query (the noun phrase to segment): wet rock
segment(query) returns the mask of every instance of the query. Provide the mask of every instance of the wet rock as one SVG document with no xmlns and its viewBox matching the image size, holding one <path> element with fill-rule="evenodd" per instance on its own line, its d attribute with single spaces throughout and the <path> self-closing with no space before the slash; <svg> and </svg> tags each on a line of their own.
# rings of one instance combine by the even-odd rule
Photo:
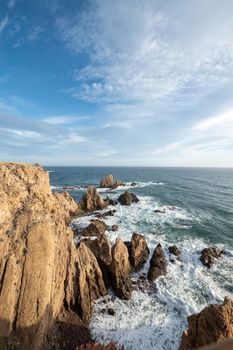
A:
<svg viewBox="0 0 233 350">
<path fill-rule="evenodd" d="M 200 347 L 214 343 L 218 343 L 233 337 L 233 300 L 227 297 L 225 297 L 223 304 L 212 304 L 204 308 L 200 313 L 192 315 L 188 317 L 188 329 L 183 333 L 179 350 L 190 350 L 199 349 Z"/>
<path fill-rule="evenodd" d="M 121 205 L 125 205 L 128 206 L 132 204 L 133 203 L 137 203 L 139 200 L 137 196 L 133 193 L 131 193 L 127 191 L 126 192 L 118 197 L 118 201 Z"/>
<path fill-rule="evenodd" d="M 168 248 L 170 254 L 172 254 L 176 256 L 178 256 L 182 253 L 180 248 L 179 248 L 175 245 L 171 246 Z"/>
<path fill-rule="evenodd" d="M 118 346 L 116 344 L 112 343 L 106 344 L 108 345 L 103 345 L 96 343 L 90 343 L 88 344 L 82 345 L 76 348 L 76 350 L 124 350 L 124 347 Z"/>
<path fill-rule="evenodd" d="M 119 225 L 112 225 L 111 230 L 113 231 L 117 231 L 119 227 L 117 226 Z"/>
<path fill-rule="evenodd" d="M 157 209 L 153 211 L 156 213 L 163 214 L 164 214 L 167 212 L 164 210 Z"/>
<path fill-rule="evenodd" d="M 97 219 L 93 219 L 89 225 L 85 228 L 84 229 L 78 230 L 78 234 L 79 233 L 83 236 L 92 237 L 96 236 L 98 237 L 102 234 L 104 234 L 107 229 L 107 225 L 101 220 Z"/>
<path fill-rule="evenodd" d="M 206 248 L 202 250 L 200 259 L 203 264 L 207 267 L 209 268 L 214 264 L 215 260 L 220 258 L 223 254 L 224 253 L 223 249 L 221 249 L 214 247 L 209 247 L 211 248 Z"/>
<path fill-rule="evenodd" d="M 115 292 L 118 297 L 122 299 L 130 299 L 131 295 L 132 286 L 130 276 L 130 267 L 128 250 L 126 246 L 121 239 L 117 238 L 116 242 L 112 248 L 112 262 L 111 267 L 112 285 Z"/>
<path fill-rule="evenodd" d="M 112 209 L 114 210 L 109 210 L 105 212 L 101 213 L 95 213 L 95 216 L 99 218 L 104 218 L 110 216 L 114 216 L 116 212 L 116 209 Z"/>
<path fill-rule="evenodd" d="M 115 310 L 112 308 L 108 308 L 108 310 L 107 311 L 109 315 L 114 316 L 115 314 Z"/>
<path fill-rule="evenodd" d="M 131 185 L 132 186 L 134 187 L 138 185 L 137 184 L 136 182 L 132 182 Z"/>
<path fill-rule="evenodd" d="M 124 185 L 121 181 L 117 180 L 114 180 L 113 176 L 114 175 L 110 174 L 104 178 L 100 181 L 100 187 L 103 188 L 110 188 L 114 189 L 120 186 Z"/>
<path fill-rule="evenodd" d="M 141 268 L 148 258 L 149 254 L 149 250 L 145 239 L 144 236 L 136 233 L 135 232 L 132 236 L 131 243 L 129 247 L 129 256 L 132 267 L 136 270 L 138 270 Z"/>
<path fill-rule="evenodd" d="M 158 244 L 155 249 L 152 257 L 150 261 L 150 267 L 148 273 L 148 280 L 152 281 L 156 280 L 159 276 L 166 275 L 167 271 L 167 260 L 166 258 L 163 250 L 161 244 Z"/>
<path fill-rule="evenodd" d="M 89 187 L 86 192 L 83 196 L 80 202 L 80 206 L 82 210 L 87 211 L 93 211 L 98 210 L 105 209 L 108 205 L 109 204 L 107 200 L 103 200 L 98 193 L 95 187 Z"/>
</svg>

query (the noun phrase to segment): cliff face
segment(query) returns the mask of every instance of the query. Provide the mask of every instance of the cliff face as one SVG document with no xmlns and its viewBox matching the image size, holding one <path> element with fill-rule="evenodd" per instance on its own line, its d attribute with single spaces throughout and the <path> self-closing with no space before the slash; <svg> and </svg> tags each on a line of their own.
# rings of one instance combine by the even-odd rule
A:
<svg viewBox="0 0 233 350">
<path fill-rule="evenodd" d="M 6 337 L 13 333 L 17 335 L 27 349 L 40 349 L 46 335 L 51 325 L 64 303 L 66 296 L 66 288 L 70 265 L 75 249 L 73 242 L 73 232 L 67 226 L 71 217 L 79 211 L 79 207 L 68 194 L 52 194 L 50 187 L 48 174 L 40 166 L 10 163 L 0 163 L 0 336 Z"/>
</svg>

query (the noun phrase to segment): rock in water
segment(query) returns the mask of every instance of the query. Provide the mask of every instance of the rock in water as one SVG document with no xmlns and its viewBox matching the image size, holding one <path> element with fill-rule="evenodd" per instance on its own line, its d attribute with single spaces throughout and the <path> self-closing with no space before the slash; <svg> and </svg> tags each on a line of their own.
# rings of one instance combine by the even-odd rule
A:
<svg viewBox="0 0 233 350">
<path fill-rule="evenodd" d="M 131 296 L 132 287 L 130 275 L 130 267 L 128 250 L 126 246 L 121 239 L 117 238 L 115 244 L 112 248 L 112 259 L 111 270 L 112 282 L 113 288 L 119 298 L 129 300 Z"/>
<path fill-rule="evenodd" d="M 124 350 L 124 347 L 120 347 L 113 343 L 108 344 L 104 345 L 103 345 L 96 343 L 91 343 L 89 344 L 85 344 L 80 346 L 75 349 L 78 350 Z"/>
<path fill-rule="evenodd" d="M 153 281 L 159 277 L 159 276 L 166 275 L 167 271 L 167 260 L 166 258 L 163 250 L 161 244 L 158 244 L 155 249 L 152 257 L 150 261 L 150 267 L 148 273 L 148 279 L 151 281 Z"/>
<path fill-rule="evenodd" d="M 0 236 L 1 240 L 0 249 L 0 337 L 6 337 L 12 334 L 17 337 L 22 344 L 24 349 L 36 350 L 41 349 L 48 332 L 54 320 L 63 306 L 66 296 L 65 285 L 72 255 L 76 250 L 73 241 L 73 231 L 67 227 L 72 215 L 78 213 L 79 207 L 69 195 L 65 193 L 55 194 L 51 192 L 48 172 L 44 171 L 40 166 L 36 165 L 9 163 L 0 163 Z"/>
<path fill-rule="evenodd" d="M 132 237 L 130 246 L 129 251 L 130 261 L 132 266 L 135 270 L 139 270 L 146 261 L 148 258 L 149 254 L 149 250 L 145 239 L 144 236 L 136 233 L 134 233 Z"/>
<path fill-rule="evenodd" d="M 80 202 L 80 206 L 82 210 L 87 211 L 91 211 L 100 210 L 106 208 L 108 205 L 108 201 L 104 201 L 100 196 L 97 191 L 95 187 L 89 187 L 87 190 L 85 196 L 84 194 Z"/>
<path fill-rule="evenodd" d="M 93 219 L 89 225 L 85 228 L 80 231 L 81 235 L 91 237 L 96 236 L 98 237 L 99 235 L 104 234 L 107 228 L 107 226 L 104 221 L 97 219 Z"/>
<path fill-rule="evenodd" d="M 214 343 L 218 343 L 233 337 L 233 300 L 226 297 L 222 305 L 214 304 L 208 306 L 202 310 L 199 314 L 195 314 L 188 317 L 188 329 L 183 333 L 179 350 L 191 350 L 198 349 L 203 346 Z"/>
<path fill-rule="evenodd" d="M 172 254 L 176 256 L 179 256 L 181 253 L 181 249 L 176 246 L 177 245 L 173 245 L 174 246 L 170 246 L 168 249 L 170 254 Z"/>
<path fill-rule="evenodd" d="M 113 189 L 124 185 L 121 181 L 117 180 L 114 180 L 113 176 L 114 175 L 110 174 L 104 178 L 100 181 L 100 187 L 103 188 L 111 188 Z"/>
<path fill-rule="evenodd" d="M 133 193 L 131 193 L 127 191 L 126 192 L 118 197 L 118 202 L 120 202 L 120 204 L 128 206 L 132 204 L 133 203 L 137 203 L 139 200 L 137 196 Z"/>
<path fill-rule="evenodd" d="M 214 264 L 215 260 L 216 259 L 220 258 L 224 252 L 223 250 L 215 247 L 209 247 L 211 248 L 206 248 L 202 250 L 201 254 L 201 258 L 200 259 L 203 264 L 209 268 Z"/>
</svg>

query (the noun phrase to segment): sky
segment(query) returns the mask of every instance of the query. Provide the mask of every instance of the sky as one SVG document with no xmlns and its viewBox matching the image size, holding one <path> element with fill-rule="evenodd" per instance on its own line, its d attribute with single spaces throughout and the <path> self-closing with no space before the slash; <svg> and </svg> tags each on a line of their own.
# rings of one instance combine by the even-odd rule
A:
<svg viewBox="0 0 233 350">
<path fill-rule="evenodd" d="M 10 161 L 39 163 L 43 165 L 145 166 L 196 166 L 233 167 L 233 0 L 44 0 L 0 0 L 0 161 Z"/>
</svg>

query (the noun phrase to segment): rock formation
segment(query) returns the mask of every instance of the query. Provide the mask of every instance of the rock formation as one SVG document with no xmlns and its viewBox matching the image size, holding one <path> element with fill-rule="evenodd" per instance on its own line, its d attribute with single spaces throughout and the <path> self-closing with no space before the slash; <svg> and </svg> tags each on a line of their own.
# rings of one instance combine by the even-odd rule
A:
<svg viewBox="0 0 233 350">
<path fill-rule="evenodd" d="M 111 188 L 113 189 L 124 185 L 121 181 L 117 180 L 114 180 L 113 176 L 114 175 L 110 174 L 108 175 L 100 181 L 100 187 L 103 188 Z"/>
<path fill-rule="evenodd" d="M 214 343 L 218 343 L 233 337 L 233 300 L 226 297 L 222 305 L 210 305 L 203 309 L 199 314 L 195 314 L 188 317 L 188 329 L 183 333 L 179 350 L 191 350 L 198 349 L 203 346 Z"/>
<path fill-rule="evenodd" d="M 131 295 L 132 286 L 130 276 L 130 267 L 128 250 L 126 246 L 121 239 L 117 238 L 115 244 L 112 248 L 112 261 L 111 265 L 112 285 L 114 290 L 117 296 L 122 299 L 130 299 Z"/>
<path fill-rule="evenodd" d="M 107 228 L 107 225 L 101 220 L 97 219 L 93 219 L 91 223 L 85 228 L 80 231 L 80 233 L 81 235 L 90 237 L 97 236 L 97 237 L 102 234 L 104 234 Z"/>
<path fill-rule="evenodd" d="M 181 253 L 181 249 L 179 248 L 175 245 L 171 246 L 169 246 L 168 251 L 169 249 L 169 253 L 175 255 L 175 256 L 179 256 Z"/>
<path fill-rule="evenodd" d="M 209 247 L 211 248 L 206 248 L 202 250 L 201 254 L 201 258 L 200 259 L 203 264 L 209 268 L 214 264 L 215 260 L 221 257 L 224 252 L 223 250 L 215 247 Z"/>
<path fill-rule="evenodd" d="M 136 270 L 139 270 L 146 261 L 148 258 L 149 254 L 149 250 L 145 239 L 144 236 L 140 235 L 141 234 L 134 233 L 132 236 L 131 241 L 129 247 L 129 256 L 132 267 Z"/>
<path fill-rule="evenodd" d="M 113 343 L 107 344 L 108 345 L 103 345 L 96 343 L 91 343 L 83 345 L 82 345 L 76 348 L 76 350 L 124 350 L 124 347 L 120 347 Z"/>
<path fill-rule="evenodd" d="M 80 202 L 80 206 L 82 210 L 87 211 L 91 211 L 100 210 L 105 208 L 109 205 L 108 200 L 103 200 L 98 193 L 95 187 L 89 187 L 86 192 L 83 196 Z"/>
<path fill-rule="evenodd" d="M 64 286 L 68 276 L 68 268 L 75 248 L 73 242 L 73 232 L 67 226 L 72 215 L 76 214 L 79 210 L 78 206 L 67 193 L 54 194 L 51 192 L 48 173 L 39 166 L 13 163 L 0 163 L 0 170 L 0 302 L 0 336 L 7 337 L 10 333 L 15 334 L 23 345 L 24 349 L 37 350 L 41 348 L 48 331 L 64 303 L 66 295 Z"/>
<path fill-rule="evenodd" d="M 158 244 L 155 249 L 152 257 L 150 261 L 150 267 L 148 273 L 148 278 L 150 281 L 154 281 L 156 279 L 160 276 L 165 275 L 167 272 L 167 260 L 163 251 L 161 244 Z"/>
<path fill-rule="evenodd" d="M 120 204 L 128 206 L 132 204 L 133 203 L 137 203 L 139 200 L 137 196 L 133 193 L 131 193 L 127 191 L 123 194 L 122 194 L 118 197 L 118 201 Z"/>
</svg>

